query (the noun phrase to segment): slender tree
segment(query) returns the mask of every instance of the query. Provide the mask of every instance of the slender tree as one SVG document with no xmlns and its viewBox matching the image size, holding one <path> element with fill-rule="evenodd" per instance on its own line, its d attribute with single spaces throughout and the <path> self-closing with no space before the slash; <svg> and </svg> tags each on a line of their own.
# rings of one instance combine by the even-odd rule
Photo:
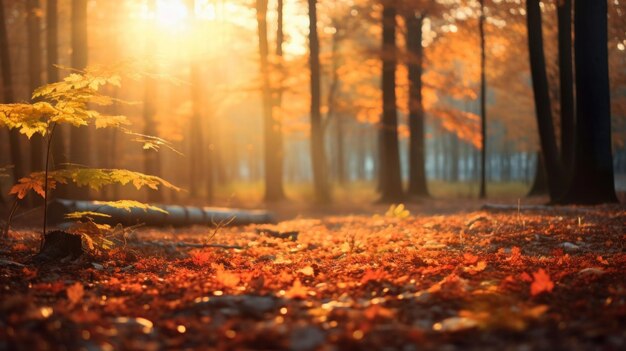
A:
<svg viewBox="0 0 626 351">
<path fill-rule="evenodd" d="M 39 0 L 26 0 L 27 23 L 28 45 L 28 61 L 29 83 L 29 90 L 33 91 L 37 88 L 42 85 L 42 59 L 41 36 L 41 23 L 39 13 L 41 10 Z M 30 138 L 31 156 L 31 171 L 38 171 L 43 169 L 43 138 L 39 135 L 34 135 Z"/>
<path fill-rule="evenodd" d="M 572 13 L 571 0 L 562 0 L 558 2 L 557 14 L 558 28 L 558 57 L 559 63 L 561 130 L 561 156 L 564 167 L 571 169 L 573 164 L 574 150 L 575 119 L 574 106 L 574 92 L 573 71 L 572 48 Z"/>
<path fill-rule="evenodd" d="M 273 176 L 276 177 L 275 183 L 279 184 L 279 188 L 282 189 L 284 181 L 284 140 L 282 124 L 282 105 L 284 85 L 285 75 L 286 75 L 283 58 L 283 45 L 285 40 L 284 33 L 284 0 L 277 0 L 277 10 L 276 46 L 275 51 L 277 59 L 276 69 L 278 76 L 278 86 L 275 90 L 274 106 L 278 114 L 273 116 L 273 120 L 275 131 L 274 137 L 278 154 L 275 160 L 276 168 L 281 172 L 275 172 Z"/>
<path fill-rule="evenodd" d="M 11 62 L 5 12 L 5 0 L 0 0 L 0 64 L 2 76 L 3 90 L 3 99 L 5 103 L 10 103 L 14 102 L 14 89 L 12 77 Z M 13 176 L 15 182 L 24 176 L 24 166 L 23 162 L 20 142 L 19 131 L 13 129 L 9 131 L 9 141 L 11 161 L 13 164 Z"/>
<path fill-rule="evenodd" d="M 382 85 L 381 83 L 383 110 L 381 122 L 379 153 L 380 163 L 380 183 L 381 201 L 385 202 L 394 201 L 400 201 L 403 197 L 403 193 L 400 168 L 399 146 L 397 129 L 398 125 L 396 102 L 396 71 L 397 61 L 396 26 L 397 0 L 383 1 L 382 32 Z"/>
<path fill-rule="evenodd" d="M 480 0 L 479 28 L 481 57 L 480 62 L 480 110 L 481 132 L 481 143 L 480 166 L 480 178 L 479 197 L 482 199 L 486 198 L 486 174 L 487 130 L 486 99 L 486 76 L 485 72 L 486 60 L 486 50 L 485 31 L 484 27 L 486 18 L 485 11 L 484 0 Z"/>
<path fill-rule="evenodd" d="M 545 167 L 551 201 L 556 201 L 562 193 L 564 178 L 561 161 L 556 141 L 552 117 L 551 103 L 550 99 L 543 46 L 542 23 L 541 8 L 540 10 L 539 0 L 527 0 L 526 4 L 527 10 L 527 23 L 530 64 L 537 122 L 539 131 L 541 148 Z"/>
<path fill-rule="evenodd" d="M 566 194 L 560 201 L 561 203 L 576 204 L 592 204 L 617 202 L 614 186 L 614 180 L 611 135 L 611 113 L 607 39 L 607 1 L 575 0 L 575 29 L 576 109 L 577 109 L 576 138 L 573 178 Z"/>
<path fill-rule="evenodd" d="M 409 181 L 408 194 L 411 196 L 417 196 L 421 197 L 428 196 L 425 167 L 425 147 L 424 132 L 425 120 L 423 103 L 422 98 L 422 82 L 424 51 L 422 45 L 422 29 L 425 13 L 413 12 L 404 15 L 406 27 L 406 44 L 409 55 L 407 64 L 408 68 L 409 94 L 409 129 L 410 133 L 409 146 Z"/>
<path fill-rule="evenodd" d="M 319 42 L 317 28 L 317 0 L 308 0 L 309 26 L 309 45 L 310 55 L 309 59 L 310 69 L 310 88 L 311 92 L 310 123 L 311 128 L 310 135 L 311 143 L 310 141 L 315 197 L 318 202 L 328 202 L 330 199 L 326 167 L 327 169 L 324 141 L 324 132 L 322 127 L 321 104 L 321 75 L 319 53 Z"/>
<path fill-rule="evenodd" d="M 58 0 L 48 0 L 46 4 L 46 56 L 47 78 L 48 83 L 59 81 L 59 69 L 54 65 L 58 64 Z M 54 132 L 54 137 L 51 142 L 51 147 L 52 161 L 51 165 L 52 169 L 59 168 L 68 162 L 66 140 L 67 130 L 66 126 L 57 125 Z M 66 185 L 58 184 L 53 195 L 66 198 L 68 190 Z"/>
<path fill-rule="evenodd" d="M 262 85 L 263 118 L 264 132 L 264 145 L 265 201 L 272 202 L 281 200 L 285 198 L 282 181 L 282 163 L 279 159 L 283 157 L 283 152 L 280 148 L 280 144 L 277 137 L 280 126 L 276 126 L 276 121 L 273 117 L 269 61 L 269 46 L 267 33 L 268 29 L 267 22 L 267 14 L 268 0 L 256 0 L 257 23 L 259 42 L 260 66 Z"/>
<path fill-rule="evenodd" d="M 144 127 L 144 135 L 157 135 L 157 128 L 155 117 L 156 113 L 157 83 L 153 78 L 147 77 L 144 80 L 143 115 Z M 152 149 L 148 149 L 143 151 L 144 173 L 159 176 L 161 175 L 161 166 L 160 153 Z M 156 50 L 156 42 L 152 33 L 146 31 L 145 52 L 146 57 L 153 57 Z M 148 191 L 148 201 L 155 202 L 161 202 L 163 199 L 163 193 L 160 189 L 159 191 Z M 149 0 L 148 5 L 151 11 L 156 11 L 156 0 Z"/>
<path fill-rule="evenodd" d="M 72 47 L 71 66 L 75 69 L 86 69 L 88 57 L 87 36 L 87 0 L 72 0 L 71 7 L 71 43 Z M 90 135 L 88 127 L 71 128 L 70 141 L 70 162 L 85 165 L 90 165 L 91 154 Z M 90 196 L 87 187 L 75 187 L 70 191 L 73 197 L 79 199 L 86 199 Z"/>
</svg>

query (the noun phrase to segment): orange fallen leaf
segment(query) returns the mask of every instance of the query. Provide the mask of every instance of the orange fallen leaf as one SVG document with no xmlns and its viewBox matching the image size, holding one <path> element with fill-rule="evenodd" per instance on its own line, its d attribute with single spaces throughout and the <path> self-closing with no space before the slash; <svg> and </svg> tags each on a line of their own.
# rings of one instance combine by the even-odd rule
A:
<svg viewBox="0 0 626 351">
<path fill-rule="evenodd" d="M 84 289 L 83 285 L 79 282 L 77 282 L 67 288 L 66 293 L 69 300 L 71 304 L 76 304 L 81 301 L 84 295 Z"/>
<path fill-rule="evenodd" d="M 533 281 L 531 285 L 531 296 L 535 296 L 543 292 L 550 292 L 554 289 L 554 284 L 550 278 L 550 276 L 546 273 L 544 269 L 540 268 L 538 271 L 533 273 Z"/>
<path fill-rule="evenodd" d="M 304 286 L 302 284 L 300 280 L 296 279 L 293 284 L 291 288 L 286 291 L 285 292 L 285 297 L 294 299 L 301 298 L 306 298 L 308 293 L 308 289 Z"/>
</svg>

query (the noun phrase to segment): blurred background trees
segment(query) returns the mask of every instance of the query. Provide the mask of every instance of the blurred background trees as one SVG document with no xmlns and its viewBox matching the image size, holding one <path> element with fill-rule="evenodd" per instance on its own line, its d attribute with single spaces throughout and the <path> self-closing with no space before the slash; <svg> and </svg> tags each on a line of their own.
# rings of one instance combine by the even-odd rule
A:
<svg viewBox="0 0 626 351">
<path fill-rule="evenodd" d="M 33 86 L 56 80 L 72 72 L 58 67 L 84 68 L 87 64 L 101 64 L 130 59 L 145 63 L 145 70 L 156 70 L 170 79 L 159 81 L 149 79 L 126 86 L 123 94 L 111 93 L 122 100 L 143 102 L 113 107 L 134 120 L 138 132 L 170 139 L 184 156 L 171 152 L 135 151 L 122 135 L 80 128 L 62 136 L 54 146 L 55 168 L 67 163 L 135 169 L 161 176 L 189 191 L 181 194 L 132 192 L 126 196 L 153 201 L 250 206 L 287 199 L 325 202 L 396 201 L 422 197 L 479 197 L 483 173 L 486 197 L 524 196 L 534 183 L 547 185 L 554 201 L 566 192 L 568 184 L 578 189 L 591 183 L 612 187 L 608 175 L 601 180 L 591 177 L 566 181 L 572 173 L 582 175 L 586 165 L 595 165 L 614 175 L 619 189 L 626 180 L 626 8 L 622 0 L 589 4 L 589 0 L 483 0 L 398 1 L 394 0 L 118 0 L 3 0 L 0 15 L 1 95 L 3 102 L 28 101 Z M 598 67 L 593 76 L 611 100 L 592 98 L 592 109 L 579 95 L 592 96 L 579 83 L 572 57 L 586 53 L 575 41 L 574 30 L 594 36 L 607 51 L 607 71 Z M 0 130 L 0 166 L 14 164 L 10 178 L 0 178 L 4 188 L 41 164 L 38 141 Z M 606 21 L 605 37 L 583 27 L 592 14 L 575 16 L 576 6 L 606 6 L 606 12 L 595 16 Z M 119 195 L 119 189 L 101 193 L 62 189 L 58 195 L 105 200 Z M 587 157 L 604 141 L 602 155 Z M 592 127 L 598 127 L 592 139 L 584 139 Z M 547 179 L 539 177 L 545 164 Z M 541 139 L 537 123 L 545 128 Z M 580 194 L 567 200 L 579 202 Z"/>
</svg>

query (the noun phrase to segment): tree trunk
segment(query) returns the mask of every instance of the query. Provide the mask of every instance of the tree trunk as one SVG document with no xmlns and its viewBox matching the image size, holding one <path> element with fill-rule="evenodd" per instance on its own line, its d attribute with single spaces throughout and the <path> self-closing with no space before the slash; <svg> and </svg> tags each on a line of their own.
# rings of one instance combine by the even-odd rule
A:
<svg viewBox="0 0 626 351">
<path fill-rule="evenodd" d="M 272 173 L 277 185 L 276 187 L 280 189 L 280 199 L 285 197 L 283 190 L 284 176 L 284 139 L 282 123 L 283 116 L 282 109 L 282 102 L 284 86 L 284 82 L 286 73 L 283 64 L 283 54 L 284 32 L 283 28 L 284 8 L 284 4 L 283 0 L 277 0 L 277 18 L 276 41 L 276 55 L 278 59 L 277 66 L 278 79 L 279 85 L 276 90 L 274 102 L 278 115 L 273 115 L 273 127 L 274 133 L 273 137 L 277 154 L 274 161 L 274 165 L 278 171 Z"/>
<path fill-rule="evenodd" d="M 480 100 L 481 137 L 480 181 L 479 196 L 482 199 L 486 198 L 486 162 L 487 142 L 486 103 L 486 77 L 485 73 L 486 59 L 486 47 L 484 25 L 485 21 L 484 4 L 484 0 L 480 0 L 480 7 L 479 28 L 481 52 L 481 66 L 480 71 L 481 73 Z"/>
<path fill-rule="evenodd" d="M 12 80 L 11 61 L 5 15 L 4 10 L 4 5 L 5 1 L 0 1 L 0 62 L 3 86 L 3 97 L 4 103 L 14 103 L 14 89 Z M 13 164 L 13 174 L 14 182 L 16 182 L 24 176 L 24 166 L 22 156 L 20 141 L 20 134 L 18 130 L 13 129 L 9 131 L 9 140 L 11 161 Z"/>
<path fill-rule="evenodd" d="M 559 202 L 567 204 L 592 204 L 617 202 L 614 186 L 614 180 L 611 135 L 611 117 L 607 38 L 607 2 L 594 0 L 575 0 L 575 54 L 577 111 L 576 140 L 576 150 L 574 162 L 573 178 L 566 194 Z"/>
<path fill-rule="evenodd" d="M 380 166 L 380 183 L 381 201 L 386 202 L 401 201 L 403 198 L 403 193 L 400 168 L 399 148 L 397 128 L 398 128 L 398 123 L 396 103 L 396 83 L 395 78 L 397 62 L 396 31 L 396 1 L 385 2 L 383 8 L 382 25 L 383 29 L 382 38 L 382 86 L 383 111 L 381 125 Z"/>
<path fill-rule="evenodd" d="M 537 121 L 539 132 L 542 154 L 543 154 L 550 197 L 551 201 L 556 201 L 562 193 L 562 188 L 564 182 L 561 163 L 555 137 L 552 115 L 548 84 L 543 47 L 542 26 L 541 12 L 539 4 L 539 0 L 527 0 L 527 23 L 530 64 Z"/>
<path fill-rule="evenodd" d="M 321 93 L 320 79 L 321 77 L 319 55 L 319 42 L 317 30 L 317 11 L 316 6 L 317 0 L 308 0 L 309 21 L 310 77 L 311 101 L 310 117 L 311 127 L 310 137 L 311 141 L 311 153 L 315 196 L 317 201 L 323 203 L 330 201 L 330 194 L 328 184 L 326 168 L 327 168 L 326 161 L 324 139 L 320 107 Z"/>
<path fill-rule="evenodd" d="M 269 65 L 268 54 L 269 56 L 269 47 L 267 33 L 267 0 L 256 0 L 256 7 L 259 43 L 260 63 L 260 70 L 262 82 L 262 92 L 264 135 L 264 143 L 265 201 L 270 202 L 282 200 L 285 197 L 283 188 L 282 177 L 283 170 L 282 165 L 283 152 L 278 141 L 279 130 L 280 126 L 276 125 L 276 121 L 273 117 L 271 91 Z"/>
<path fill-rule="evenodd" d="M 571 26 L 572 18 L 571 0 L 563 0 L 558 2 L 557 16 L 558 22 L 558 45 L 560 89 L 561 133 L 561 154 L 563 165 L 566 169 L 572 170 L 574 154 L 574 137 L 575 133 L 574 96 L 572 48 L 572 30 Z"/>
<path fill-rule="evenodd" d="M 339 92 L 340 81 L 339 72 L 339 29 L 340 24 L 333 19 L 333 26 L 336 29 L 332 36 L 331 55 L 332 63 L 330 83 L 327 100 L 328 110 L 326 117 L 326 122 L 335 119 L 335 154 L 336 152 L 335 164 L 336 176 L 338 184 L 344 185 L 346 180 L 345 171 L 345 153 L 344 140 L 345 136 L 344 125 L 344 119 L 342 115 L 336 113 L 336 105 Z"/>
<path fill-rule="evenodd" d="M 156 136 L 157 132 L 157 128 L 155 119 L 156 109 L 155 102 L 157 98 L 156 86 L 157 82 L 151 78 L 145 78 L 144 83 L 143 112 L 143 119 L 144 125 L 143 134 L 151 136 Z M 159 153 L 156 150 L 148 149 L 143 151 L 144 173 L 151 175 L 161 176 L 161 162 Z M 153 57 L 156 50 L 156 44 L 151 33 L 146 33 L 145 51 L 146 57 Z M 148 190 L 148 201 L 153 202 L 163 202 L 163 192 L 160 190 Z M 148 6 L 152 11 L 156 10 L 156 4 L 155 0 L 150 0 Z"/>
<path fill-rule="evenodd" d="M 534 178 L 533 183 L 527 195 L 528 196 L 541 196 L 545 195 L 549 193 L 545 163 L 542 153 L 539 150 L 537 153 L 536 169 Z"/>
<path fill-rule="evenodd" d="M 87 0 L 72 0 L 71 31 L 71 43 L 72 47 L 71 66 L 75 69 L 82 69 L 86 68 L 88 59 L 87 36 Z M 70 162 L 82 165 L 90 166 L 91 155 L 91 151 L 89 131 L 88 127 L 71 128 L 70 139 Z M 89 198 L 89 192 L 87 187 L 72 187 L 70 193 L 75 199 L 84 200 Z"/>
<path fill-rule="evenodd" d="M 59 70 L 55 65 L 59 63 L 58 56 L 58 0 L 48 0 L 46 6 L 46 55 L 47 77 L 47 83 L 53 83 L 59 81 Z M 51 169 L 57 169 L 68 162 L 66 140 L 67 130 L 67 126 L 57 125 L 52 139 L 51 152 L 52 157 L 51 164 Z M 67 186 L 59 184 L 55 190 L 55 195 L 62 197 L 67 197 Z"/>
<path fill-rule="evenodd" d="M 39 0 L 27 0 L 26 4 L 27 20 L 28 56 L 29 90 L 31 92 L 42 85 L 42 66 L 41 33 L 41 24 L 40 17 L 38 13 L 41 9 Z M 30 167 L 32 172 L 43 170 L 43 136 L 36 134 L 30 138 L 30 151 L 31 155 L 30 159 L 31 163 Z"/>
<path fill-rule="evenodd" d="M 428 197 L 425 167 L 424 112 L 422 97 L 422 85 L 423 63 L 422 31 L 423 15 L 418 16 L 411 14 L 405 16 L 406 30 L 406 44 L 409 55 L 408 62 L 409 100 L 409 130 L 410 134 L 409 145 L 409 179 L 408 196 Z"/>
</svg>

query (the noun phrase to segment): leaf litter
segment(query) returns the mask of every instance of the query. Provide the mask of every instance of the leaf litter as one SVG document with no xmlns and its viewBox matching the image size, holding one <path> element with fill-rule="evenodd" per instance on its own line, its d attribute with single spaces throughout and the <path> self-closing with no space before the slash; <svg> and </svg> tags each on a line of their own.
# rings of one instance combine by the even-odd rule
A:
<svg viewBox="0 0 626 351">
<path fill-rule="evenodd" d="M 10 349 L 56 349 L 62 344 L 67 349 L 218 349 L 364 350 L 467 349 L 523 347 L 542 350 L 555 345 L 571 350 L 595 348 L 619 349 L 626 345 L 626 212 L 620 207 L 599 207 L 584 211 L 584 226 L 575 212 L 527 211 L 521 218 L 506 213 L 485 211 L 439 216 L 411 216 L 404 207 L 394 206 L 386 216 L 344 216 L 292 220 L 273 225 L 221 228 L 211 239 L 215 246 L 206 246 L 207 227 L 168 230 L 143 228 L 123 247 L 84 256 L 65 265 L 33 265 L 29 260 L 37 246 L 37 233 L 25 231 L 12 232 L 0 266 L 0 346 Z M 168 244 L 178 242 L 190 243 L 184 246 Z"/>
</svg>

